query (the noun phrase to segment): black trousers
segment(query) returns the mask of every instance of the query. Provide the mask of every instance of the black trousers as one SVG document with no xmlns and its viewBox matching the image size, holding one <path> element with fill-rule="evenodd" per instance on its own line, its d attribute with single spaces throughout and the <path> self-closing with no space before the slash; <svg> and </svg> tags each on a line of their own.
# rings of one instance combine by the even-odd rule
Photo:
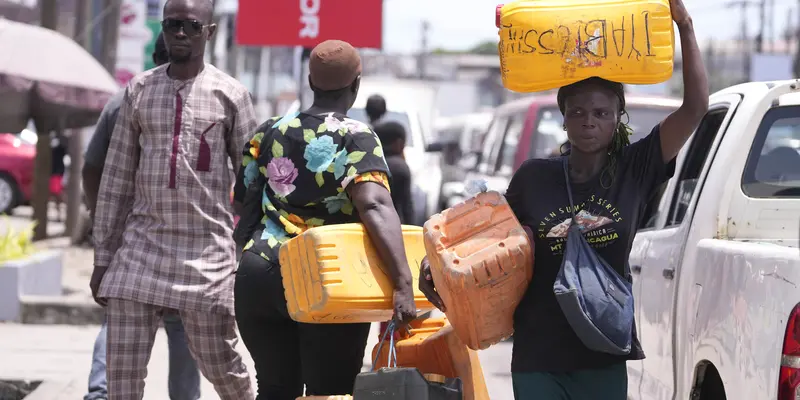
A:
<svg viewBox="0 0 800 400">
<path fill-rule="evenodd" d="M 293 321 L 288 315 L 279 266 L 266 260 L 255 253 L 245 251 L 241 259 L 235 282 L 235 308 L 237 324 L 244 343 L 254 360 L 258 387 L 257 400 L 293 400 L 303 395 L 303 388 L 305 384 L 307 396 L 343 395 L 352 393 L 355 380 L 362 367 L 365 349 L 371 324 L 306 324 Z"/>
</svg>

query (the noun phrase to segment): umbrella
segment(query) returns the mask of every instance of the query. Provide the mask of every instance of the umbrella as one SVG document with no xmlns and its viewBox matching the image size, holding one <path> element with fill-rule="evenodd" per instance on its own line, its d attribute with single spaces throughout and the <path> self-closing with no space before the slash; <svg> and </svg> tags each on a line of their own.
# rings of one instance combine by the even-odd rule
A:
<svg viewBox="0 0 800 400">
<path fill-rule="evenodd" d="M 54 130 L 80 128 L 94 125 L 108 99 L 120 89 L 115 80 L 96 59 L 70 38 L 52 30 L 33 25 L 19 23 L 0 18 L 0 49 L 4 49 L 0 61 L 0 132 L 21 132 L 28 124 L 29 120 L 34 119 L 40 135 Z"/>
</svg>

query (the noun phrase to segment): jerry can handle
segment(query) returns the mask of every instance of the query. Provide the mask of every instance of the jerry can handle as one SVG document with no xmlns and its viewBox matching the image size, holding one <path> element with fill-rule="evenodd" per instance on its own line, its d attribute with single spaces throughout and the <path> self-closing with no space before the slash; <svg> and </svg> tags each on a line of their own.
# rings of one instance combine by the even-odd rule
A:
<svg viewBox="0 0 800 400">
<path fill-rule="evenodd" d="M 387 365 L 388 368 L 397 368 L 397 361 L 396 348 L 394 338 L 394 334 L 396 327 L 396 321 L 393 319 L 389 324 L 384 332 L 383 336 L 380 342 L 378 350 L 374 359 L 373 360 L 371 372 L 375 372 L 378 358 L 382 350 L 383 346 L 386 341 L 388 335 L 390 343 L 389 344 L 390 346 L 388 354 Z"/>
</svg>

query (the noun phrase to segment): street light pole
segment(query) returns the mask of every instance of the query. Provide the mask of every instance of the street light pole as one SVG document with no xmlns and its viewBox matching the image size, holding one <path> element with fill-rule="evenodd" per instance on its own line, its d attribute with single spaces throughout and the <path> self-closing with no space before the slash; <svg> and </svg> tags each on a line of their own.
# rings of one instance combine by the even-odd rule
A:
<svg viewBox="0 0 800 400">
<path fill-rule="evenodd" d="M 71 129 L 68 146 L 70 160 L 69 173 L 69 179 L 67 189 L 67 208 L 65 228 L 65 235 L 73 238 L 79 225 L 82 201 L 81 190 L 81 169 L 83 162 L 82 156 L 83 142 L 82 129 Z M 90 0 L 76 0 L 75 5 L 75 40 L 85 49 L 89 50 L 90 42 L 80 35 L 88 36 L 86 26 L 89 22 L 90 8 Z"/>
<path fill-rule="evenodd" d="M 121 0 L 108 0 L 109 11 L 104 18 L 103 27 L 103 36 L 102 53 L 101 62 L 113 77 L 116 73 L 116 58 L 117 46 L 119 38 L 119 30 L 121 7 Z"/>
</svg>

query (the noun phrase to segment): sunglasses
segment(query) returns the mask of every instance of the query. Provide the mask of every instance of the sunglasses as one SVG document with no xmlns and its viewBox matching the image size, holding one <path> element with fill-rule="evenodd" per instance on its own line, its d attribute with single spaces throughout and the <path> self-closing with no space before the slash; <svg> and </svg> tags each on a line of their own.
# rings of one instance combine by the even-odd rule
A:
<svg viewBox="0 0 800 400">
<path fill-rule="evenodd" d="M 206 25 L 197 20 L 189 19 L 180 19 L 168 18 L 161 21 L 162 28 L 165 32 L 173 34 L 178 33 L 182 29 L 185 34 L 189 36 L 195 36 L 200 34 Z"/>
</svg>

